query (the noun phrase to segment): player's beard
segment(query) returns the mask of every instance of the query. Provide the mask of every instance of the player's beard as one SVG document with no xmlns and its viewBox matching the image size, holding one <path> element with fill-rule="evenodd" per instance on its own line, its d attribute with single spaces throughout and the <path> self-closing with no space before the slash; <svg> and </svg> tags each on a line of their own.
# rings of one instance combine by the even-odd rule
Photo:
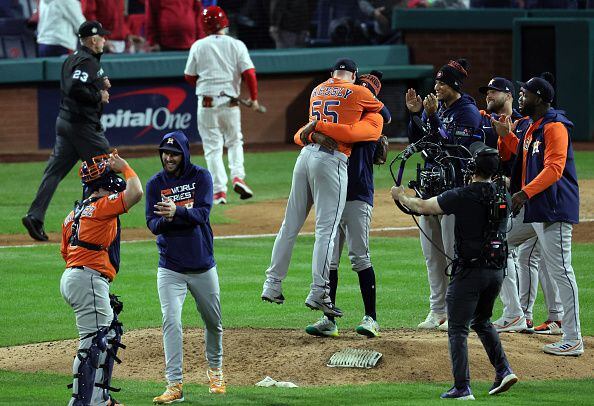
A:
<svg viewBox="0 0 594 406">
<path fill-rule="evenodd" d="M 526 102 L 525 102 L 519 106 L 519 111 L 522 116 L 533 116 L 535 112 L 535 105 L 531 104 L 526 104 Z"/>
<path fill-rule="evenodd" d="M 166 172 L 170 175 L 177 176 L 175 177 L 179 176 L 180 171 L 181 167 L 183 161 L 179 162 L 179 163 L 164 161 L 164 165 L 163 165 Z"/>
<path fill-rule="evenodd" d="M 502 111 L 505 104 L 505 101 L 499 100 L 493 100 L 487 103 L 487 111 L 490 113 L 494 113 L 498 114 Z"/>
</svg>

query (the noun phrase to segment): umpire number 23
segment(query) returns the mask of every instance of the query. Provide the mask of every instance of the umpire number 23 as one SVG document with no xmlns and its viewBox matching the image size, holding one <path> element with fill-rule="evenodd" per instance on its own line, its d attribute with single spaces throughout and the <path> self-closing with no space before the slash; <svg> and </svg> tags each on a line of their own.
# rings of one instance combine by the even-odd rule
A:
<svg viewBox="0 0 594 406">
<path fill-rule="evenodd" d="M 331 109 L 340 105 L 340 101 L 336 100 L 329 100 L 325 101 L 317 100 L 312 103 L 311 114 L 316 120 L 325 122 L 329 121 L 336 124 L 339 120 L 339 116 L 338 112 Z"/>
<path fill-rule="evenodd" d="M 74 79 L 78 79 L 83 82 L 86 82 L 88 78 L 88 74 L 85 72 L 80 71 L 82 70 L 75 70 L 72 77 Z"/>
</svg>

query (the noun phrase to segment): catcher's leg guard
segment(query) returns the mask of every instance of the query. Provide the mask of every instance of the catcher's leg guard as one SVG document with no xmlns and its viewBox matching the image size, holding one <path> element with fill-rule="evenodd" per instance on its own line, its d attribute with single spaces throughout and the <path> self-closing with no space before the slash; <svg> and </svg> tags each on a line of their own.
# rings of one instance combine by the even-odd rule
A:
<svg viewBox="0 0 594 406">
<path fill-rule="evenodd" d="M 111 305 L 114 311 L 114 317 L 109 327 L 106 354 L 103 362 L 99 367 L 103 369 L 103 375 L 102 382 L 95 385 L 104 390 L 103 395 L 104 400 L 108 400 L 110 397 L 109 391 L 118 392 L 122 389 L 120 388 L 115 388 L 110 386 L 113 371 L 114 361 L 119 364 L 123 361 L 117 357 L 118 350 L 119 348 L 126 349 L 125 345 L 121 343 L 121 337 L 123 334 L 123 324 L 118 319 L 118 315 L 123 308 L 123 303 L 117 300 L 117 296 L 110 295 L 111 301 Z"/>
<path fill-rule="evenodd" d="M 88 349 L 79 349 L 76 356 L 78 364 L 77 372 L 73 375 L 76 386 L 76 392 L 71 396 L 75 399 L 73 403 L 74 406 L 85 406 L 90 404 L 95 386 L 95 378 L 97 369 L 99 366 L 99 361 L 102 353 L 106 351 L 107 347 L 106 333 L 108 329 L 104 328 L 88 335 L 85 338 L 93 337 L 91 345 Z M 75 385 L 67 385 L 71 387 Z"/>
</svg>

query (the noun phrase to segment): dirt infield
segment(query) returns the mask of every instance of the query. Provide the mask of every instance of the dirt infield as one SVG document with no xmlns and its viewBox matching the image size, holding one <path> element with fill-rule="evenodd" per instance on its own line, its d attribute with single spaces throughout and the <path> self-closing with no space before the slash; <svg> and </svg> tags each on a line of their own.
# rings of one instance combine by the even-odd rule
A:
<svg viewBox="0 0 594 406">
<path fill-rule="evenodd" d="M 230 385 L 253 385 L 268 375 L 277 380 L 291 381 L 300 386 L 412 381 L 427 382 L 451 381 L 446 333 L 409 330 L 384 330 L 380 338 L 370 340 L 353 333 L 354 326 L 341 326 L 341 337 L 337 339 L 323 339 L 311 337 L 301 330 L 245 329 L 226 329 L 224 337 L 226 379 Z M 550 356 L 542 354 L 541 345 L 558 340 L 557 336 L 516 334 L 502 334 L 502 340 L 515 372 L 524 380 L 592 378 L 594 374 L 594 337 L 585 337 L 587 352 L 579 358 Z M 67 340 L 21 346 L 0 348 L 0 369 L 28 372 L 48 371 L 70 375 L 72 358 L 76 351 L 77 340 Z M 163 381 L 164 359 L 160 329 L 146 329 L 127 332 L 124 336 L 124 343 L 129 347 L 121 354 L 125 362 L 115 368 L 115 377 L 140 380 Z M 283 219 L 286 201 L 282 199 L 231 207 L 224 213 L 237 223 L 213 226 L 215 236 L 246 234 L 275 234 Z M 203 336 L 203 329 L 186 329 L 184 336 L 184 375 L 187 382 L 206 383 Z M 325 368 L 327 361 L 333 353 L 344 348 L 366 348 L 381 352 L 384 356 L 376 369 Z M 372 228 L 377 229 L 415 226 L 412 219 L 397 210 L 387 190 L 378 190 L 376 196 Z M 471 333 L 469 340 L 472 379 L 489 380 L 493 378 L 492 368 L 476 335 Z M 590 219 L 594 218 L 594 180 L 581 181 L 581 217 Z M 594 234 L 594 222 L 586 221 L 574 227 L 573 241 L 592 242 Z M 0 245 L 20 245 L 33 243 L 28 235 L 0 235 Z M 123 240 L 154 239 L 147 229 L 125 229 L 122 234 Z M 375 231 L 374 235 L 395 236 L 419 236 L 416 230 Z M 310 232 L 314 229 L 312 212 L 302 231 Z M 55 233 L 50 235 L 51 242 L 58 242 L 61 236 Z"/>
<path fill-rule="evenodd" d="M 268 375 L 279 381 L 291 381 L 300 386 L 305 386 L 414 381 L 431 382 L 447 382 L 452 380 L 447 345 L 447 333 L 406 330 L 383 331 L 380 338 L 368 339 L 350 331 L 341 331 L 340 338 L 315 338 L 299 330 L 227 329 L 224 334 L 225 360 L 224 364 L 227 382 L 231 385 L 253 385 Z M 541 350 L 542 345 L 557 340 L 556 336 L 527 335 L 516 333 L 501 334 L 503 344 L 516 374 L 523 380 L 591 378 L 594 374 L 594 351 L 590 350 L 580 357 L 560 357 L 544 355 Z M 115 367 L 115 376 L 139 380 L 163 381 L 164 359 L 160 328 L 127 332 L 122 339 L 127 348 L 120 353 L 124 363 Z M 0 369 L 28 372 L 47 371 L 65 374 L 71 374 L 71 363 L 77 347 L 76 339 L 16 347 L 0 348 Z M 207 366 L 203 353 L 203 330 L 186 328 L 184 336 L 184 381 L 196 383 L 207 383 L 204 372 Z M 346 348 L 372 349 L 384 354 L 376 368 L 368 370 L 349 368 L 327 368 L 326 363 L 334 352 Z M 471 378 L 481 380 L 490 380 L 494 377 L 492 368 L 478 338 L 472 333 L 469 338 Z M 594 339 L 587 337 L 585 341 L 586 348 L 594 347 Z"/>
</svg>

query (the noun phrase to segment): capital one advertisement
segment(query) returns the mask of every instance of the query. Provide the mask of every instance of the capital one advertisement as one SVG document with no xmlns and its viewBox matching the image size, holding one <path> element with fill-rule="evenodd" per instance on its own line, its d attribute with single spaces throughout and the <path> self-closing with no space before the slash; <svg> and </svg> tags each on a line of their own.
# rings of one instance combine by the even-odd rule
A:
<svg viewBox="0 0 594 406">
<path fill-rule="evenodd" d="M 112 80 L 109 103 L 105 104 L 101 121 L 107 138 L 113 147 L 152 144 L 158 144 L 165 133 L 178 130 L 183 131 L 191 142 L 196 142 L 200 140 L 197 130 L 196 117 L 196 102 L 195 89 L 182 81 L 162 80 L 155 84 L 147 83 L 137 84 L 130 86 L 122 86 L 118 80 Z M 59 111 L 60 97 L 60 87 L 38 89 L 39 149 L 48 149 L 53 148 L 55 137 L 55 123 Z"/>
</svg>

